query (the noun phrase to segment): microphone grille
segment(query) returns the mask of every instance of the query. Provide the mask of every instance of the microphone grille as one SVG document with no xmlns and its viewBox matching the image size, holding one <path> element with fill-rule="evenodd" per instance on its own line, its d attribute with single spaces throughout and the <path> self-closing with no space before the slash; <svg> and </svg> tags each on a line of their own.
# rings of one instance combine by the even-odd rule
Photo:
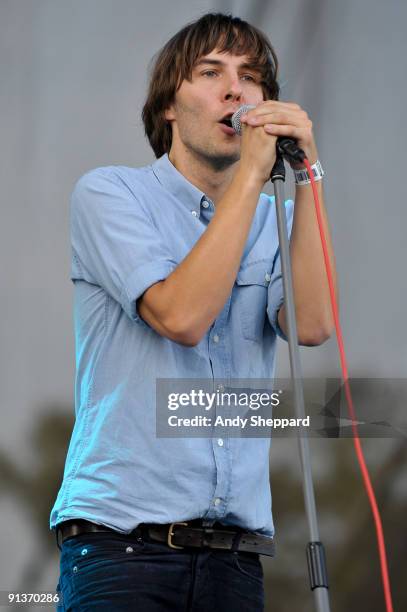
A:
<svg viewBox="0 0 407 612">
<path fill-rule="evenodd" d="M 254 106 L 256 105 L 243 105 L 232 115 L 231 119 L 231 123 L 233 128 L 237 134 L 241 135 L 242 131 L 241 122 L 240 120 L 241 116 L 250 110 L 256 107 Z"/>
</svg>

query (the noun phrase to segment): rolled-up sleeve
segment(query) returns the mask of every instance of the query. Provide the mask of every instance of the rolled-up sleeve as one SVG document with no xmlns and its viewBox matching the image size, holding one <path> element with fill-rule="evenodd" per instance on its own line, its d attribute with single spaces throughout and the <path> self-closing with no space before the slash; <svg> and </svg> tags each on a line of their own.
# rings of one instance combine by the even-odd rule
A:
<svg viewBox="0 0 407 612">
<path fill-rule="evenodd" d="M 283 286 L 281 265 L 280 248 L 278 248 L 274 259 L 270 282 L 268 287 L 267 308 L 267 315 L 270 323 L 278 336 L 287 341 L 287 338 L 278 323 L 278 313 L 284 302 L 284 295 Z M 294 209 L 294 200 L 286 200 L 285 205 L 287 224 L 287 229 L 289 238 L 291 237 Z"/>
<path fill-rule="evenodd" d="M 80 279 L 100 286 L 114 299 L 121 304 L 122 308 L 130 318 L 144 326 L 148 326 L 138 315 L 136 301 L 151 285 L 166 278 L 178 265 L 164 241 L 147 210 L 140 203 L 134 193 L 115 172 L 114 168 L 97 168 L 81 177 L 75 187 L 71 197 L 71 211 L 72 281 Z"/>
</svg>

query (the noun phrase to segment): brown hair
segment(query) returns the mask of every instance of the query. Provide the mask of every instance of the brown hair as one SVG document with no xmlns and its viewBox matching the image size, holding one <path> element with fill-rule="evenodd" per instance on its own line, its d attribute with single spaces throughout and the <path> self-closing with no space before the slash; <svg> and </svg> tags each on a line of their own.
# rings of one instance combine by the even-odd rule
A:
<svg viewBox="0 0 407 612">
<path fill-rule="evenodd" d="M 152 71 L 146 100 L 142 112 L 142 118 L 146 135 L 157 158 L 170 151 L 172 139 L 172 129 L 164 114 L 174 101 L 176 92 L 184 79 L 191 80 L 193 69 L 197 61 L 217 48 L 221 52 L 231 52 L 237 55 L 247 55 L 251 63 L 255 64 L 260 71 L 264 99 L 278 99 L 279 87 L 277 81 L 278 61 L 274 50 L 269 40 L 260 30 L 237 17 L 220 13 L 207 13 L 196 21 L 187 25 L 171 38 L 158 53 Z"/>
</svg>

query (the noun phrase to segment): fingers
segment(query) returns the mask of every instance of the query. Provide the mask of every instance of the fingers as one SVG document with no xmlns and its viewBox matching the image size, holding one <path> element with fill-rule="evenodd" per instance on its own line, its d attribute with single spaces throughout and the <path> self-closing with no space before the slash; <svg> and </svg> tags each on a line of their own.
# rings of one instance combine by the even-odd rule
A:
<svg viewBox="0 0 407 612">
<path fill-rule="evenodd" d="M 268 101 L 264 101 L 254 109 L 249 111 L 241 117 L 241 122 L 253 126 L 265 125 L 269 123 L 283 125 L 290 125 L 302 128 L 312 128 L 312 123 L 307 114 L 298 104 L 290 102 Z"/>
<path fill-rule="evenodd" d="M 296 127 L 307 128 L 312 128 L 312 123 L 305 112 L 302 111 L 298 112 L 276 111 L 255 115 L 247 116 L 241 119 L 242 123 L 253 126 L 257 126 L 269 124 L 286 125 L 292 125 Z"/>
<path fill-rule="evenodd" d="M 309 128 L 306 129 L 289 125 L 264 124 L 264 129 L 266 133 L 275 136 L 284 136 L 293 138 L 299 141 L 305 137 L 309 132 Z"/>
<path fill-rule="evenodd" d="M 252 131 L 252 135 L 258 134 L 261 139 L 261 133 L 266 134 L 270 140 L 269 144 L 272 146 L 279 137 L 283 136 L 294 139 L 303 150 L 309 159 L 318 159 L 316 146 L 312 128 L 313 124 L 308 115 L 298 104 L 292 102 L 264 101 L 241 117 L 241 123 L 255 128 L 251 130 L 244 129 L 248 136 Z M 256 128 L 263 128 L 261 131 Z"/>
<path fill-rule="evenodd" d="M 271 100 L 266 100 L 259 103 L 254 110 L 268 108 L 278 109 L 278 108 L 282 109 L 285 108 L 291 110 L 302 110 L 301 106 L 294 102 L 289 101 Z"/>
</svg>

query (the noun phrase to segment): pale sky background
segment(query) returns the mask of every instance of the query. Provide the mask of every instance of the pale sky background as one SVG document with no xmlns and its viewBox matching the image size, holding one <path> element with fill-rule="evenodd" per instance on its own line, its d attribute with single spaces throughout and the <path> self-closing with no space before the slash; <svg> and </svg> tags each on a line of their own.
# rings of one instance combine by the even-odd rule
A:
<svg viewBox="0 0 407 612">
<path fill-rule="evenodd" d="M 140 115 L 145 94 L 149 61 L 162 45 L 184 24 L 211 10 L 229 10 L 259 26 L 269 35 L 280 60 L 281 99 L 297 101 L 313 119 L 320 159 L 326 172 L 325 193 L 338 268 L 342 324 L 351 377 L 405 378 L 407 362 L 406 301 L 406 242 L 405 159 L 406 41 L 407 5 L 401 0 L 384 3 L 377 0 L 286 0 L 255 2 L 92 0 L 1 0 L 0 7 L 1 156 L 2 218 L 0 226 L 1 304 L 0 342 L 2 424 L 0 446 L 21 465 L 33 459 L 26 444 L 28 431 L 46 403 L 73 404 L 74 356 L 68 213 L 69 197 L 76 180 L 86 171 L 97 166 L 119 164 L 138 166 L 150 163 L 154 157 L 143 133 Z M 4 586 L 18 571 L 24 554 L 9 536 L 11 525 L 20 530 L 22 541 L 29 533 L 22 508 L 16 510 L 11 500 L 1 498 L 0 513 L 7 519 L 0 528 L 0 542 L 13 548 L 1 575 Z M 336 340 L 332 339 L 320 348 L 301 349 L 303 372 L 309 377 L 338 376 L 340 371 Z M 286 344 L 280 343 L 278 375 L 289 376 Z M 289 172 L 285 196 L 293 194 Z"/>
</svg>

